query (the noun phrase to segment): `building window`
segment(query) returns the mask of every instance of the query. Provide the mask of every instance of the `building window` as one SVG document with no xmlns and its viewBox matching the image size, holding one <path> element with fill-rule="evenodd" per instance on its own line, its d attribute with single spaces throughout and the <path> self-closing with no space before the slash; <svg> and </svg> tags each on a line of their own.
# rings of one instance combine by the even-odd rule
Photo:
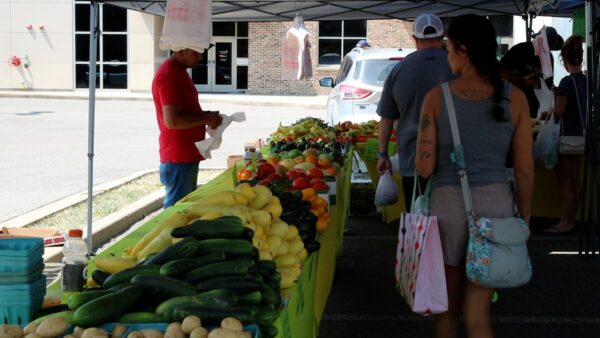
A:
<svg viewBox="0 0 600 338">
<path fill-rule="evenodd" d="M 361 39 L 366 39 L 367 33 L 367 20 L 347 20 L 345 21 L 319 21 L 318 57 L 319 65 L 339 65 L 344 55 L 351 51 Z"/>
<path fill-rule="evenodd" d="M 96 87 L 100 89 L 126 89 L 128 81 L 128 62 L 127 17 L 127 10 L 122 8 L 100 3 L 99 8 L 99 28 L 101 33 L 98 40 L 97 48 Z M 89 31 L 90 19 L 90 5 L 88 1 L 76 1 L 74 10 L 75 16 L 75 76 L 76 88 L 89 88 L 89 64 L 90 60 L 89 47 L 90 35 Z"/>
</svg>

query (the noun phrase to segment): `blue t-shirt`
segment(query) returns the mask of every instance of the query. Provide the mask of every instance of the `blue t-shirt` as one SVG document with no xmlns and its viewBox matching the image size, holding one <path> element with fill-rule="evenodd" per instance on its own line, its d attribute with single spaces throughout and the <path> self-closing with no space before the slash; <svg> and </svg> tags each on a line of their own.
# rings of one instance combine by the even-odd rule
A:
<svg viewBox="0 0 600 338">
<path fill-rule="evenodd" d="M 380 101 L 376 112 L 382 117 L 390 119 L 397 119 L 397 141 L 400 166 L 400 175 L 405 176 L 414 176 L 415 168 L 416 140 L 422 101 L 429 90 L 443 82 L 451 80 L 453 76 L 447 60 L 447 52 L 439 48 L 428 48 L 414 52 L 401 61 L 393 68 L 384 84 Z"/>
<path fill-rule="evenodd" d="M 555 90 L 555 95 L 559 96 L 561 95 L 567 97 L 567 103 L 562 118 L 562 134 L 568 136 L 583 136 L 583 124 L 586 120 L 587 102 L 587 81 L 586 76 L 582 73 L 576 73 L 562 78 L 559 85 Z M 579 102 L 580 106 L 578 109 L 577 102 L 576 92 L 573 79 L 577 85 L 577 92 L 579 96 Z"/>
</svg>

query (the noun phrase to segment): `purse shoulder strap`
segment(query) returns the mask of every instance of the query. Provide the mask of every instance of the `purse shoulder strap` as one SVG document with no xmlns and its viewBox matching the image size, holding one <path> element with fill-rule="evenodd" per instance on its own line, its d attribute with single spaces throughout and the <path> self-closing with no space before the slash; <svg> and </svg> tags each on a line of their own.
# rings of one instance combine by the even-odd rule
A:
<svg viewBox="0 0 600 338">
<path fill-rule="evenodd" d="M 461 143 L 455 109 L 448 82 L 444 82 L 441 86 L 447 110 L 454 147 L 454 149 L 451 155 L 451 160 L 457 167 L 457 172 L 460 179 L 462 193 L 469 224 L 473 224 L 475 219 L 472 200 L 466 172 L 466 165 L 463 147 Z"/>
<path fill-rule="evenodd" d="M 574 86 L 575 94 L 577 102 L 577 106 L 579 111 L 579 114 L 581 122 L 583 129 L 583 136 L 585 136 L 586 135 L 587 123 L 584 122 L 584 119 L 583 114 L 581 109 L 580 100 L 579 96 L 578 91 L 577 83 L 573 76 L 570 76 L 571 80 L 572 79 Z M 587 119 L 587 113 L 586 115 L 586 121 Z"/>
</svg>

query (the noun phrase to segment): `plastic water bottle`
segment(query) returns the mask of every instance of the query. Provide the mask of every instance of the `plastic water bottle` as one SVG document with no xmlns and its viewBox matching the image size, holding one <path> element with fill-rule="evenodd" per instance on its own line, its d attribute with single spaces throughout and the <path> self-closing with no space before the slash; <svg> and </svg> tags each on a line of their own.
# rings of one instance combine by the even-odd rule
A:
<svg viewBox="0 0 600 338">
<path fill-rule="evenodd" d="M 62 272 L 62 288 L 63 294 L 70 292 L 79 292 L 82 290 L 85 280 L 84 275 L 88 260 L 87 255 L 87 246 L 85 242 L 82 238 L 83 233 L 81 229 L 71 229 L 68 233 L 68 238 L 63 247 Z"/>
</svg>

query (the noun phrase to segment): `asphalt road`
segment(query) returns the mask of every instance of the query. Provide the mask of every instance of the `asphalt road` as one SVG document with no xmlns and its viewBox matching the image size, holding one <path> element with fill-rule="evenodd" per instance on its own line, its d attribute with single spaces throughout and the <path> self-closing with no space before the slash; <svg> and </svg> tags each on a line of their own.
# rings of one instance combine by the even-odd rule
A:
<svg viewBox="0 0 600 338">
<path fill-rule="evenodd" d="M 88 101 L 67 99 L 4 98 L 0 102 L 0 222 L 7 220 L 73 194 L 87 190 L 88 150 Z M 94 184 L 120 179 L 140 171 L 158 169 L 158 130 L 152 101 L 98 100 L 96 106 L 94 149 Z M 247 121 L 240 123 L 233 122 L 227 129 L 220 149 L 212 152 L 212 159 L 201 162 L 201 168 L 226 168 L 226 157 L 233 154 L 242 154 L 244 142 L 266 137 L 275 130 L 279 123 L 289 124 L 305 116 L 325 118 L 325 109 L 313 109 L 296 107 L 243 105 L 224 103 L 207 103 L 202 105 L 205 110 L 217 110 L 226 115 L 242 111 L 246 113 Z"/>
</svg>

